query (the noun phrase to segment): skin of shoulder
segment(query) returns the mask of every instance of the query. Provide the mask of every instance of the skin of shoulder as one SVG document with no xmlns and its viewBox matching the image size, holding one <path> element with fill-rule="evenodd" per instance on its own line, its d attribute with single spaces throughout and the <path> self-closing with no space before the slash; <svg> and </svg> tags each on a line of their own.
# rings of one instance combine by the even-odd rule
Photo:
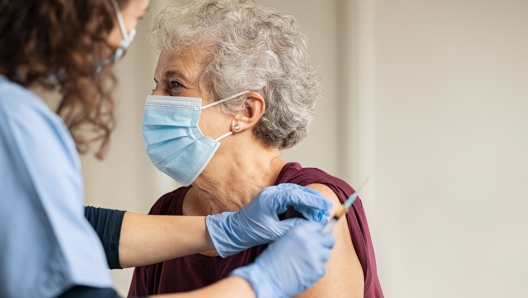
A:
<svg viewBox="0 0 528 298">
<path fill-rule="evenodd" d="M 346 220 L 346 217 L 340 219 L 334 228 L 333 232 L 336 239 L 336 244 L 331 253 L 331 257 L 326 266 L 326 274 L 311 288 L 296 296 L 298 298 L 321 297 L 336 297 L 359 298 L 364 296 L 364 274 L 356 252 L 354 248 Z M 337 196 L 328 186 L 321 184 L 311 184 L 306 186 L 318 191 L 333 204 L 330 214 L 333 214 L 341 204 Z"/>
</svg>

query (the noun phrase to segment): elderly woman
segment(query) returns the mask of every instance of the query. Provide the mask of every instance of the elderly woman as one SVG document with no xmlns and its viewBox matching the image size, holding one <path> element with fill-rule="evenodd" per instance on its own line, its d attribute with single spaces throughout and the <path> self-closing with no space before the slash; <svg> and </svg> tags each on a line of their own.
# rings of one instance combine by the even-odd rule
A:
<svg viewBox="0 0 528 298">
<path fill-rule="evenodd" d="M 143 137 L 147 153 L 156 167 L 184 186 L 161 197 L 151 209 L 150 214 L 198 216 L 240 210 L 265 187 L 285 183 L 292 183 L 316 189 L 333 204 L 334 211 L 354 190 L 345 182 L 318 169 L 301 167 L 299 163 L 283 161 L 280 157 L 280 152 L 297 144 L 307 136 L 308 126 L 314 115 L 314 105 L 321 95 L 317 74 L 308 57 L 305 38 L 294 18 L 267 7 L 243 0 L 195 0 L 168 7 L 158 14 L 153 23 L 150 39 L 160 53 L 154 76 L 155 88 L 147 100 L 143 122 Z M 302 293 L 299 297 L 383 297 L 377 273 L 372 243 L 361 199 L 357 199 L 345 220 L 340 221 L 334 230 L 337 243 L 327 264 L 327 273 L 315 286 Z M 264 250 L 266 246 L 258 246 L 224 258 L 210 251 L 135 269 L 129 295 L 145 295 L 188 291 L 208 285 L 226 276 L 235 269 L 250 263 Z M 299 213 L 289 209 L 284 218 L 298 217 Z"/>
</svg>

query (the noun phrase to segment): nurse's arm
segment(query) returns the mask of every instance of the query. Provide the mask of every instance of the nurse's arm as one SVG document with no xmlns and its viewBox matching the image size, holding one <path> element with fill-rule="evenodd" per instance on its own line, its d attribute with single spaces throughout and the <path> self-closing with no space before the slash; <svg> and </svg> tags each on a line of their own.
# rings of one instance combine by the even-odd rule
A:
<svg viewBox="0 0 528 298">
<path fill-rule="evenodd" d="M 217 282 L 208 286 L 194 291 L 182 293 L 147 296 L 153 298 L 157 297 L 164 298 L 196 298 L 200 297 L 219 298 L 256 298 L 256 295 L 250 283 L 238 276 L 231 276 Z M 98 298 L 102 297 L 113 298 L 121 298 L 114 289 L 108 288 L 98 288 L 83 286 L 74 286 L 62 294 L 57 298 L 76 298 L 80 297 L 87 298 Z M 138 298 L 146 298 L 145 296 L 137 297 Z"/>
<path fill-rule="evenodd" d="M 109 268 L 115 269 L 148 265 L 187 255 L 215 249 L 206 228 L 205 217 L 201 216 L 174 216 L 146 215 L 116 210 L 85 206 L 85 217 L 92 226 L 99 237 L 105 252 Z"/>
<path fill-rule="evenodd" d="M 205 217 L 201 216 L 176 216 L 146 215 L 126 212 L 124 216 L 119 243 L 119 258 L 122 268 L 135 267 L 152 264 L 192 254 L 215 249 L 206 228 Z"/>
<path fill-rule="evenodd" d="M 200 298 L 204 297 L 215 298 L 256 298 L 256 295 L 251 285 L 244 279 L 240 277 L 236 276 L 232 276 L 223 279 L 215 283 L 203 288 L 190 292 L 174 294 L 158 295 L 148 297 L 173 298 Z"/>
</svg>

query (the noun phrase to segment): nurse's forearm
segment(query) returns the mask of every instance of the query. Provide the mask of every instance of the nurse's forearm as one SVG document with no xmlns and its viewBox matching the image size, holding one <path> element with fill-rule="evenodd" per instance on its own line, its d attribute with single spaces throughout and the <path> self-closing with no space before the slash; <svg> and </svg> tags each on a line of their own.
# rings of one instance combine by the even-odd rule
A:
<svg viewBox="0 0 528 298">
<path fill-rule="evenodd" d="M 120 263 L 123 268 L 141 266 L 160 262 L 183 256 L 214 249 L 214 247 L 206 228 L 205 217 L 197 216 L 169 216 L 147 215 L 126 212 L 123 221 L 119 243 L 119 257 Z"/>
<path fill-rule="evenodd" d="M 171 294 L 155 296 L 149 296 L 152 298 L 156 297 L 165 298 L 199 298 L 203 297 L 216 298 L 256 298 L 256 295 L 251 285 L 244 279 L 236 276 L 232 276 L 221 280 L 213 284 L 203 288 L 190 292 L 185 293 Z"/>
</svg>

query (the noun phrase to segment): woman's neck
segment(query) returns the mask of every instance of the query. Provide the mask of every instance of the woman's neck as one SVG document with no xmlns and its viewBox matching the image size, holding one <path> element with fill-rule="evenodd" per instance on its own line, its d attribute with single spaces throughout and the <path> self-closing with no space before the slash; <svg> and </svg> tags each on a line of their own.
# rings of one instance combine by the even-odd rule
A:
<svg viewBox="0 0 528 298">
<path fill-rule="evenodd" d="M 279 158 L 279 149 L 265 147 L 261 145 L 239 147 L 235 150 L 219 151 L 192 185 L 183 202 L 183 215 L 206 215 L 239 210 L 249 203 L 263 188 L 274 184 L 285 162 Z"/>
</svg>

